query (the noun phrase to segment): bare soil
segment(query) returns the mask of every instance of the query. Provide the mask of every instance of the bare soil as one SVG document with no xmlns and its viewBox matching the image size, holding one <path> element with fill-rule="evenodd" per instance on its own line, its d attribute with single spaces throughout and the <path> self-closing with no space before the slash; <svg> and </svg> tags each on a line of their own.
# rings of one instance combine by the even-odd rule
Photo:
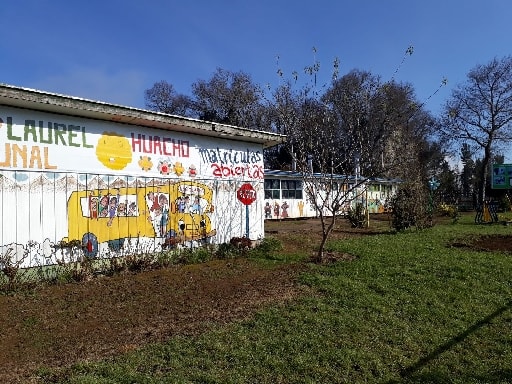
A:
<svg viewBox="0 0 512 384">
<path fill-rule="evenodd" d="M 165 341 L 176 335 L 193 335 L 205 331 L 213 325 L 234 322 L 248 317 L 266 305 L 283 303 L 300 295 L 302 291 L 297 282 L 297 275 L 307 267 L 307 263 L 291 263 L 269 268 L 243 258 L 228 260 L 219 260 L 197 265 L 180 266 L 134 274 L 126 274 L 113 277 L 99 277 L 87 282 L 40 287 L 34 291 L 0 296 L 0 383 L 21 383 L 36 382 L 35 371 L 42 367 L 58 368 L 78 362 L 99 360 L 139 348 L 149 343 Z M 306 220 L 266 222 L 265 229 L 267 235 L 281 239 L 285 252 L 291 253 L 304 252 L 313 254 L 320 238 L 321 228 L 319 220 Z M 344 220 L 339 221 L 331 238 L 343 238 L 375 234 L 389 229 L 388 217 L 383 215 L 372 219 L 372 228 L 354 229 Z M 484 241 L 496 248 L 512 251 L 511 237 Z M 350 258 L 350 255 L 331 255 L 333 259 Z"/>
</svg>

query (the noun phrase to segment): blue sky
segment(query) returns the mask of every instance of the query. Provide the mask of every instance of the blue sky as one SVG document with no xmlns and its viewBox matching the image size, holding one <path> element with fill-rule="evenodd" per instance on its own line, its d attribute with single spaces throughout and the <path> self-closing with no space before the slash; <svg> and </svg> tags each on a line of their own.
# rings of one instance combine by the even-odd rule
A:
<svg viewBox="0 0 512 384">
<path fill-rule="evenodd" d="M 304 67 L 317 60 L 326 79 L 331 76 L 333 59 L 339 57 L 341 76 L 354 68 L 370 71 L 386 80 L 392 79 L 413 84 L 418 100 L 436 115 L 453 88 L 465 80 L 468 71 L 478 64 L 485 64 L 494 58 L 511 55 L 512 27 L 512 3 L 508 0 L 319 0 L 261 0 L 257 1 L 213 0 L 86 0 L 8 0 L 2 2 L 0 9 L 0 83 L 49 91 L 145 109 L 143 92 L 161 79 L 172 83 L 178 93 L 190 94 L 192 83 L 200 79 L 209 80 L 216 68 L 249 73 L 256 84 L 274 86 L 280 82 L 276 72 L 280 67 L 288 77 L 295 70 L 302 74 Z M 415 47 L 412 55 L 404 55 L 409 46 Z M 438 89 L 444 77 L 448 84 Z"/>
</svg>

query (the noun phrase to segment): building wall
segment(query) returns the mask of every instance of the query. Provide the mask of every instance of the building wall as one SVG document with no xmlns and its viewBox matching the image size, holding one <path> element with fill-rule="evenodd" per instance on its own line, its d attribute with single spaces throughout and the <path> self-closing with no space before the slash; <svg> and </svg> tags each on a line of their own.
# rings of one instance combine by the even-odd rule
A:
<svg viewBox="0 0 512 384">
<path fill-rule="evenodd" d="M 154 251 L 169 247 L 197 246 L 203 243 L 222 243 L 246 234 L 246 207 L 237 200 L 237 191 L 243 183 L 250 183 L 256 191 L 256 201 L 249 206 L 249 237 L 255 239 L 263 236 L 263 147 L 258 144 L 155 129 L 145 127 L 0 106 L 0 254 L 22 261 L 22 266 L 56 263 L 63 254 L 57 246 L 77 240 L 82 244 L 77 251 L 96 257 L 122 255 L 127 253 Z"/>
</svg>

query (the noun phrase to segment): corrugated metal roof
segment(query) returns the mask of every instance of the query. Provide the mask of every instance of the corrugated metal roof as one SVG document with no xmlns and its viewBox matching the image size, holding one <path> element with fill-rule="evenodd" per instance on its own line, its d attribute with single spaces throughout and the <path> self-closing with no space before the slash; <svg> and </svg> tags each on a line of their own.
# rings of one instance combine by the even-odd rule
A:
<svg viewBox="0 0 512 384">
<path fill-rule="evenodd" d="M 0 83 L 0 105 L 36 110 L 60 114 L 128 124 L 194 134 L 262 144 L 265 147 L 271 147 L 286 141 L 286 136 L 269 132 L 249 129 L 199 120 L 157 112 L 113 104 L 65 95 L 9 85 Z"/>
<path fill-rule="evenodd" d="M 303 173 L 295 171 L 280 170 L 264 169 L 264 177 L 286 178 L 295 179 L 299 179 L 303 178 Z M 331 178 L 338 180 L 351 181 L 355 181 L 355 176 L 353 175 L 326 174 L 324 175 L 320 173 L 314 173 L 312 176 L 316 178 L 320 178 L 323 177 L 327 178 Z M 382 184 L 389 183 L 400 183 L 401 181 L 395 178 L 383 178 L 375 177 L 366 179 L 364 176 L 360 176 L 359 181 L 366 180 L 373 182 Z"/>
<path fill-rule="evenodd" d="M 286 178 L 303 178 L 303 173 L 295 171 L 275 170 L 265 169 L 264 174 L 266 176 L 272 176 Z M 349 179 L 355 179 L 355 176 L 350 175 L 326 174 L 317 173 L 313 173 L 312 176 L 316 178 L 321 178 L 321 177 L 346 180 Z M 364 179 L 364 176 L 359 179 Z"/>
</svg>

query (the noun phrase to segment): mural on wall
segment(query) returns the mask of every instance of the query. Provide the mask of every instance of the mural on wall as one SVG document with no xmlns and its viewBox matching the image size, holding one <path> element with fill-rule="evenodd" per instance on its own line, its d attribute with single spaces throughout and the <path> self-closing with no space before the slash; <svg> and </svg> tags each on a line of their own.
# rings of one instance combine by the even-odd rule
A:
<svg viewBox="0 0 512 384">
<path fill-rule="evenodd" d="M 306 217 L 315 217 L 315 209 L 313 205 L 308 202 L 305 203 L 304 200 L 281 200 L 265 199 L 265 203 L 264 208 L 265 219 L 299 218 Z"/>
<path fill-rule="evenodd" d="M 21 261 L 22 266 L 45 265 L 59 263 L 59 255 L 73 251 L 77 256 L 83 255 L 90 258 L 120 256 L 131 253 L 149 252 L 186 247 L 195 247 L 213 242 L 218 232 L 211 220 L 215 218 L 215 195 L 212 188 L 216 181 L 179 181 L 166 179 L 117 177 L 112 181 L 110 176 L 59 174 L 47 174 L 16 172 L 14 181 L 3 170 L 0 174 L 0 268 L 11 256 L 10 263 Z"/>
<path fill-rule="evenodd" d="M 188 181 L 149 186 L 144 188 L 126 187 L 111 189 L 85 190 L 72 192 L 67 202 L 68 221 L 68 235 L 61 240 L 66 244 L 72 239 L 80 239 L 86 257 L 97 257 L 100 243 L 107 243 L 110 250 L 118 250 L 129 238 L 161 238 L 161 246 L 171 248 L 191 241 L 205 243 L 217 233 L 212 227 L 210 217 L 214 210 L 212 202 L 213 195 L 210 187 L 202 183 Z"/>
<path fill-rule="evenodd" d="M 236 190 L 241 183 L 250 181 L 260 197 L 263 193 L 263 158 L 261 145 L 230 140 L 146 128 L 6 107 L 0 107 L 0 263 L 8 256 L 22 261 L 22 266 L 55 264 L 63 246 L 67 244 L 79 244 L 78 251 L 88 257 L 108 257 L 146 250 L 151 251 L 176 247 L 192 247 L 207 243 L 226 242 L 232 237 L 241 235 L 244 211 L 236 198 Z M 251 237 L 256 238 L 263 236 L 262 207 L 255 205 L 251 207 Z"/>
<path fill-rule="evenodd" d="M 106 167 L 113 170 L 123 170 L 132 160 L 132 153 L 129 141 L 123 136 L 115 132 L 103 132 L 96 145 L 96 155 L 99 161 Z"/>
<path fill-rule="evenodd" d="M 272 218 L 272 208 L 269 201 L 268 200 L 265 204 L 264 209 L 265 215 L 265 219 L 269 219 Z"/>
<path fill-rule="evenodd" d="M 367 209 L 368 209 L 370 213 L 383 213 L 385 212 L 385 208 L 386 200 L 384 196 L 380 197 L 381 196 L 375 196 L 371 197 L 371 195 L 368 199 L 367 205 Z"/>
<path fill-rule="evenodd" d="M 33 116 L 14 108 L 0 107 L 0 137 L 4 145 L 0 145 L 0 169 L 70 171 L 102 173 L 127 174 L 135 176 L 159 176 L 190 179 L 201 178 L 236 178 L 248 180 L 263 180 L 263 155 L 261 145 L 170 131 L 165 131 L 141 127 L 38 112 L 32 112 Z"/>
</svg>

